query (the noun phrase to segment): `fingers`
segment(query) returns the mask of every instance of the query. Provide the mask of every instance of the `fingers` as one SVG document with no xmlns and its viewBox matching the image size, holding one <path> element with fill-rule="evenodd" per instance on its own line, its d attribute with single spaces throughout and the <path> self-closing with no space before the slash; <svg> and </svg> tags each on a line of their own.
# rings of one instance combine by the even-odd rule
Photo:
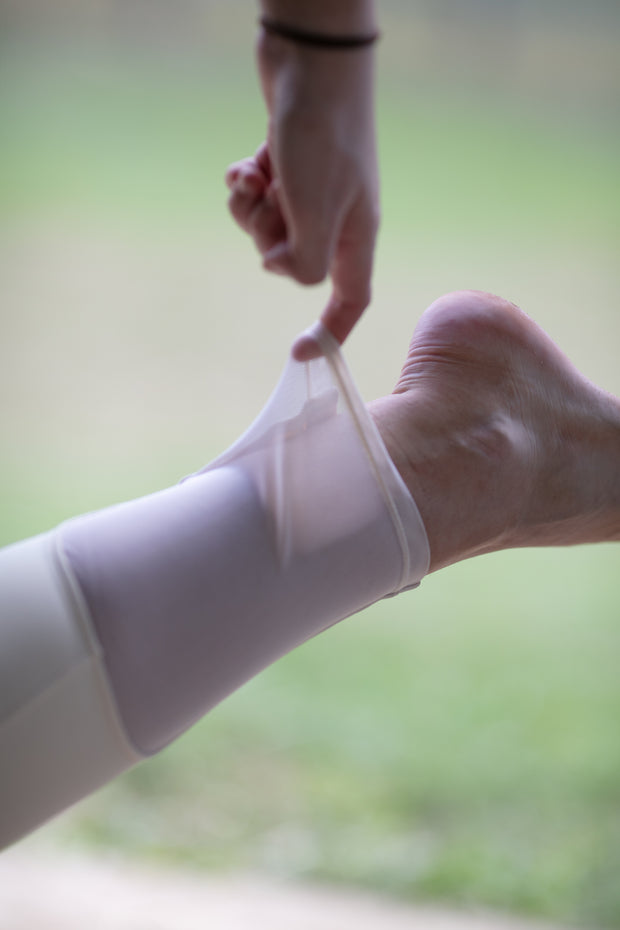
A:
<svg viewBox="0 0 620 930">
<path fill-rule="evenodd" d="M 229 200 L 229 207 L 233 216 L 241 227 L 251 236 L 259 252 L 263 255 L 284 239 L 286 235 L 286 229 L 276 197 L 269 188 L 263 196 L 250 193 L 235 193 Z"/>
<path fill-rule="evenodd" d="M 374 246 L 374 233 L 369 230 L 352 244 L 344 236 L 337 243 L 334 256 L 328 269 L 332 279 L 332 291 L 328 302 L 321 316 L 321 321 L 341 345 L 344 342 L 370 302 L 372 265 Z M 325 278 L 323 273 L 314 281 L 305 269 L 301 273 L 287 241 L 274 247 L 266 258 L 264 264 L 270 270 L 289 275 L 302 283 L 317 283 Z M 303 334 L 293 343 L 292 354 L 297 361 L 308 361 L 323 354 L 318 344 L 311 336 Z"/>
<path fill-rule="evenodd" d="M 277 176 L 277 193 L 287 232 L 286 239 L 264 255 L 264 267 L 271 272 L 288 276 L 303 285 L 312 285 L 320 283 L 326 278 L 338 238 L 344 212 L 344 196 L 341 190 L 334 191 L 320 165 L 315 164 L 316 160 L 293 153 L 282 159 L 284 167 Z"/>
<path fill-rule="evenodd" d="M 250 219 L 252 212 L 265 196 L 268 189 L 270 180 L 262 171 L 254 158 L 247 158 L 231 165 L 227 170 L 225 179 L 230 191 L 228 206 L 235 220 L 245 231 L 250 232 Z"/>
<path fill-rule="evenodd" d="M 296 248 L 289 235 L 285 241 L 279 242 L 264 254 L 263 266 L 267 270 L 274 273 L 290 277 L 302 285 L 312 285 L 321 283 L 327 275 L 329 268 L 329 247 L 321 248 L 322 242 L 318 247 L 314 244 L 303 249 Z"/>
<path fill-rule="evenodd" d="M 352 214 L 338 243 L 330 269 L 333 287 L 329 300 L 321 316 L 321 321 L 341 345 L 347 338 L 370 302 L 373 259 L 378 218 L 370 214 L 363 223 L 358 215 Z M 315 339 L 303 333 L 292 346 L 292 355 L 298 361 L 308 361 L 319 356 L 321 351 Z"/>
<path fill-rule="evenodd" d="M 225 177 L 227 186 L 234 192 L 237 186 L 243 187 L 246 181 L 251 186 L 257 186 L 262 185 L 267 188 L 273 179 L 273 174 L 267 144 L 263 143 L 254 155 L 235 162 L 228 167 Z"/>
<path fill-rule="evenodd" d="M 285 238 L 286 230 L 275 187 L 268 171 L 268 160 L 258 157 L 254 157 L 245 159 L 230 166 L 226 174 L 226 182 L 230 190 L 228 204 L 231 214 L 240 227 L 252 237 L 259 251 L 263 255 Z"/>
<path fill-rule="evenodd" d="M 321 321 L 341 345 L 346 339 L 361 316 L 369 301 L 362 303 L 337 300 L 332 293 L 329 303 L 321 316 Z M 310 335 L 303 333 L 297 338 L 292 347 L 292 357 L 301 362 L 309 361 L 320 356 L 323 352 L 317 341 Z"/>
<path fill-rule="evenodd" d="M 226 182 L 230 190 L 228 204 L 231 214 L 240 227 L 251 236 L 263 258 L 264 269 L 274 273 L 290 277 L 304 285 L 320 283 L 327 275 L 332 246 L 326 235 L 321 235 L 315 230 L 301 231 L 295 237 L 295 226 L 291 218 L 286 219 L 280 192 L 279 180 L 273 178 L 267 146 L 263 145 L 254 156 L 242 160 L 231 165 L 226 172 Z M 295 239 L 301 242 L 302 248 L 296 246 Z"/>
<path fill-rule="evenodd" d="M 323 323 L 340 344 L 344 342 L 361 316 L 369 301 L 363 304 L 338 300 L 333 295 L 321 317 Z M 292 357 L 301 362 L 309 361 L 320 356 L 323 352 L 317 341 L 311 336 L 305 333 L 297 338 L 292 347 Z"/>
<path fill-rule="evenodd" d="M 353 216 L 347 225 L 355 232 L 344 231 L 334 256 L 331 268 L 333 287 L 331 297 L 320 319 L 340 343 L 344 342 L 370 302 L 371 296 L 371 283 L 377 223 L 371 220 L 363 221 Z"/>
<path fill-rule="evenodd" d="M 329 273 L 333 285 L 332 294 L 320 318 L 340 344 L 346 339 L 370 301 L 370 288 L 375 239 L 378 219 L 364 196 L 353 206 L 327 199 L 325 188 L 334 186 L 317 183 L 309 185 L 305 177 L 289 182 L 286 194 L 280 178 L 274 178 L 268 150 L 264 144 L 254 156 L 232 164 L 226 173 L 226 181 L 230 189 L 229 208 L 238 225 L 250 235 L 263 258 L 263 265 L 266 270 L 289 277 L 303 285 L 319 284 Z M 317 345 L 307 337 L 301 337 L 292 350 L 295 358 L 306 360 L 320 354 Z M 308 201 L 308 187 L 314 190 L 312 201 Z M 296 210 L 290 208 L 291 199 L 295 201 Z M 301 184 L 303 197 L 297 188 L 297 183 Z"/>
</svg>

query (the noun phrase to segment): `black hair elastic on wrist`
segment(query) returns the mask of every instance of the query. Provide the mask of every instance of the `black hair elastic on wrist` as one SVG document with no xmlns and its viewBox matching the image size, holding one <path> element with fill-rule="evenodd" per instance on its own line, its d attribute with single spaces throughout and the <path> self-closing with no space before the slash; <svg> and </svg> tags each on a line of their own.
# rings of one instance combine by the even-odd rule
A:
<svg viewBox="0 0 620 930">
<path fill-rule="evenodd" d="M 266 17 L 261 17 L 258 22 L 267 33 L 305 45 L 335 50 L 356 49 L 367 47 L 377 42 L 381 33 L 377 32 L 364 36 L 354 36 L 332 35 L 310 31 L 291 26 Z"/>
</svg>

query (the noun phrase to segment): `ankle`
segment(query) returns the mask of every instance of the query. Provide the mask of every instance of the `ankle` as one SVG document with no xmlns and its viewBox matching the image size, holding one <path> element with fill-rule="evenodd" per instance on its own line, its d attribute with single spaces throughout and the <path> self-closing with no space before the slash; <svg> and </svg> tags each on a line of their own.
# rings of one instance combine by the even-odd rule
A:
<svg viewBox="0 0 620 930">
<path fill-rule="evenodd" d="M 412 393 L 398 394 L 375 401 L 369 407 L 391 458 L 417 505 L 427 533 L 431 555 L 429 573 L 471 557 L 518 545 L 519 501 L 511 489 L 517 485 L 528 493 L 528 478 L 523 447 L 528 441 L 519 424 L 501 416 L 467 424 L 450 423 L 429 409 Z"/>
</svg>

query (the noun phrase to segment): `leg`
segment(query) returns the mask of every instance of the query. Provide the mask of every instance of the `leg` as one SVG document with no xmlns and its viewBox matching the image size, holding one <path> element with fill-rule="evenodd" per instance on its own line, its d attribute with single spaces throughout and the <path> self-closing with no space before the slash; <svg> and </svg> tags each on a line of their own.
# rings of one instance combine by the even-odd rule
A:
<svg viewBox="0 0 620 930">
<path fill-rule="evenodd" d="M 389 452 L 417 503 L 427 530 L 431 551 L 431 572 L 471 556 L 511 547 L 563 545 L 620 540 L 620 402 L 588 382 L 535 323 L 511 303 L 481 292 L 460 292 L 440 298 L 421 317 L 410 346 L 407 360 L 393 394 L 369 405 Z"/>
<path fill-rule="evenodd" d="M 324 345 L 326 358 L 295 366 L 256 425 L 225 457 L 177 488 L 73 521 L 55 538 L 0 554 L 0 616 L 8 634 L 8 693 L 0 696 L 0 794 L 10 815 L 0 826 L 0 843 L 11 841 L 149 752 L 156 751 L 237 686 L 295 645 L 383 596 L 414 585 L 428 571 L 482 553 L 513 546 L 555 545 L 620 539 L 620 403 L 589 385 L 537 326 L 512 305 L 488 295 L 468 292 L 439 299 L 422 317 L 395 393 L 369 405 L 384 446 L 365 414 L 336 349 Z M 106 756 L 80 772 L 78 762 L 94 740 Z M 41 642 L 51 622 L 58 632 L 42 657 Z M 32 566 L 20 582 L 26 552 Z M 20 675 L 15 655 L 29 674 Z M 56 780 L 50 787 L 50 759 Z"/>
<path fill-rule="evenodd" d="M 334 340 L 319 327 L 323 356 L 303 364 L 291 359 L 272 398 L 252 428 L 219 460 L 173 488 L 72 520 L 53 533 L 0 551 L 0 843 L 9 843 L 143 757 L 162 748 L 237 687 L 303 641 L 388 594 L 416 585 L 429 567 L 428 543 L 420 516 L 355 389 Z"/>
</svg>

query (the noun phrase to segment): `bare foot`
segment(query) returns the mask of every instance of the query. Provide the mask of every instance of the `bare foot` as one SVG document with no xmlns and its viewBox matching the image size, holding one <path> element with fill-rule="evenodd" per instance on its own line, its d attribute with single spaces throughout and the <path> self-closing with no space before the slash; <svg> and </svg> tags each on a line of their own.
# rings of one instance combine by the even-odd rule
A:
<svg viewBox="0 0 620 930">
<path fill-rule="evenodd" d="M 509 302 L 482 292 L 464 291 L 441 297 L 423 314 L 414 333 L 404 367 L 394 393 L 369 405 L 389 452 L 418 505 L 429 536 L 432 572 L 468 557 L 510 547 L 564 545 L 620 539 L 620 402 L 586 380 L 550 339 L 530 318 Z"/>
</svg>

